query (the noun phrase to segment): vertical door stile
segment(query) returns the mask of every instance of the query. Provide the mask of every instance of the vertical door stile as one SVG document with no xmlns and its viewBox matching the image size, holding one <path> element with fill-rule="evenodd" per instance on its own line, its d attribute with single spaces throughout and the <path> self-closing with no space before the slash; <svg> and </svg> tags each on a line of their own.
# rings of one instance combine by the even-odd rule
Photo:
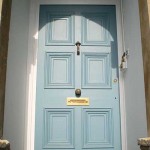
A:
<svg viewBox="0 0 150 150">
<path fill-rule="evenodd" d="M 75 88 L 76 89 L 81 89 L 81 60 L 82 46 L 80 46 L 80 55 L 77 55 L 77 46 L 75 46 L 75 82 L 76 80 L 75 85 L 76 83 Z M 75 118 L 75 127 L 76 131 L 75 132 L 75 137 L 76 135 L 75 141 L 77 149 L 81 149 L 81 143 L 82 139 L 80 138 L 83 136 L 78 137 L 76 136 L 81 134 L 81 124 L 79 123 L 81 119 L 81 111 L 80 107 L 82 106 L 80 106 L 73 109 L 75 109 L 76 120 Z M 75 11 L 75 42 L 79 41 L 80 43 L 81 39 L 81 17 L 79 12 Z M 75 97 L 75 96 L 76 95 L 72 96 Z M 81 94 L 82 96 L 82 93 Z"/>
</svg>

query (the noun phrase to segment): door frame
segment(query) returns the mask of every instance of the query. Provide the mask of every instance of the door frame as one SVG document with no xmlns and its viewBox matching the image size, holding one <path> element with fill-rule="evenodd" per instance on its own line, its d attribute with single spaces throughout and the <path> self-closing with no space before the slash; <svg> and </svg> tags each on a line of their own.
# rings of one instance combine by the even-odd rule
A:
<svg viewBox="0 0 150 150">
<path fill-rule="evenodd" d="M 56 4 L 75 4 L 100 5 L 115 5 L 116 7 L 117 30 L 118 51 L 118 68 L 121 61 L 121 57 L 125 49 L 124 42 L 124 34 L 123 21 L 122 4 L 121 0 L 69 0 L 30 0 L 29 22 L 29 28 L 28 45 L 27 76 L 26 96 L 25 117 L 25 125 L 24 150 L 34 150 L 34 145 L 35 125 L 35 113 L 36 93 L 36 83 L 37 63 L 38 42 L 38 36 L 39 16 L 39 6 L 42 4 L 47 4 L 51 5 Z M 127 143 L 126 114 L 125 101 L 124 80 L 123 73 L 122 73 L 119 68 L 119 84 L 120 104 L 121 125 L 121 132 L 122 150 L 127 150 Z"/>
</svg>

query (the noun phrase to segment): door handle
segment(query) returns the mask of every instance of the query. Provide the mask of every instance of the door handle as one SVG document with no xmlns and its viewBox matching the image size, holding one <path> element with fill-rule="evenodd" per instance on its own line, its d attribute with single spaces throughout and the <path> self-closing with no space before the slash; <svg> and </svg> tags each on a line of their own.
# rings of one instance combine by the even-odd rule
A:
<svg viewBox="0 0 150 150">
<path fill-rule="evenodd" d="M 76 96 L 80 97 L 81 95 L 81 89 L 76 89 L 75 92 Z"/>
<path fill-rule="evenodd" d="M 75 44 L 77 47 L 77 55 L 80 55 L 80 46 L 81 44 L 78 40 Z"/>
</svg>

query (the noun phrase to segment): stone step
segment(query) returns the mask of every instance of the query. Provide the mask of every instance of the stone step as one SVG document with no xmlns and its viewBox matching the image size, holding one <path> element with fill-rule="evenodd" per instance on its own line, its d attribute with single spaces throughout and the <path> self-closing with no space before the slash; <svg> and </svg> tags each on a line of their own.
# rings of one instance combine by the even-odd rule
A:
<svg viewBox="0 0 150 150">
<path fill-rule="evenodd" d="M 9 141 L 5 140 L 0 140 L 0 150 L 10 150 L 10 145 Z"/>
</svg>

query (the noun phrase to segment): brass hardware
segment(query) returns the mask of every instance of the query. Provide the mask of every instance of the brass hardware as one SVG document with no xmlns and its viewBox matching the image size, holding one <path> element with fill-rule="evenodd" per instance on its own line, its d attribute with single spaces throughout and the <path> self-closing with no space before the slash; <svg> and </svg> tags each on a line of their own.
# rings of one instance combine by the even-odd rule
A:
<svg viewBox="0 0 150 150">
<path fill-rule="evenodd" d="M 67 105 L 70 106 L 88 106 L 89 104 L 89 98 L 73 98 L 69 97 L 71 98 L 67 98 Z"/>
<path fill-rule="evenodd" d="M 124 70 L 125 71 L 126 70 L 128 66 L 127 65 L 127 59 L 129 55 L 129 50 L 126 50 L 123 54 L 121 60 L 120 68 L 122 72 Z"/>
<path fill-rule="evenodd" d="M 120 67 L 122 70 L 125 66 L 126 60 L 126 53 L 124 52 L 122 56 Z"/>
<path fill-rule="evenodd" d="M 78 40 L 75 44 L 77 47 L 77 55 L 80 55 L 80 46 L 81 44 Z"/>
<path fill-rule="evenodd" d="M 115 83 L 119 80 L 116 79 L 114 79 L 113 82 Z"/>
<path fill-rule="evenodd" d="M 81 90 L 80 89 L 76 89 L 75 92 L 76 96 L 80 96 L 81 94 Z"/>
<path fill-rule="evenodd" d="M 79 45 L 80 47 L 81 44 L 78 40 L 75 44 L 76 46 Z"/>
</svg>

